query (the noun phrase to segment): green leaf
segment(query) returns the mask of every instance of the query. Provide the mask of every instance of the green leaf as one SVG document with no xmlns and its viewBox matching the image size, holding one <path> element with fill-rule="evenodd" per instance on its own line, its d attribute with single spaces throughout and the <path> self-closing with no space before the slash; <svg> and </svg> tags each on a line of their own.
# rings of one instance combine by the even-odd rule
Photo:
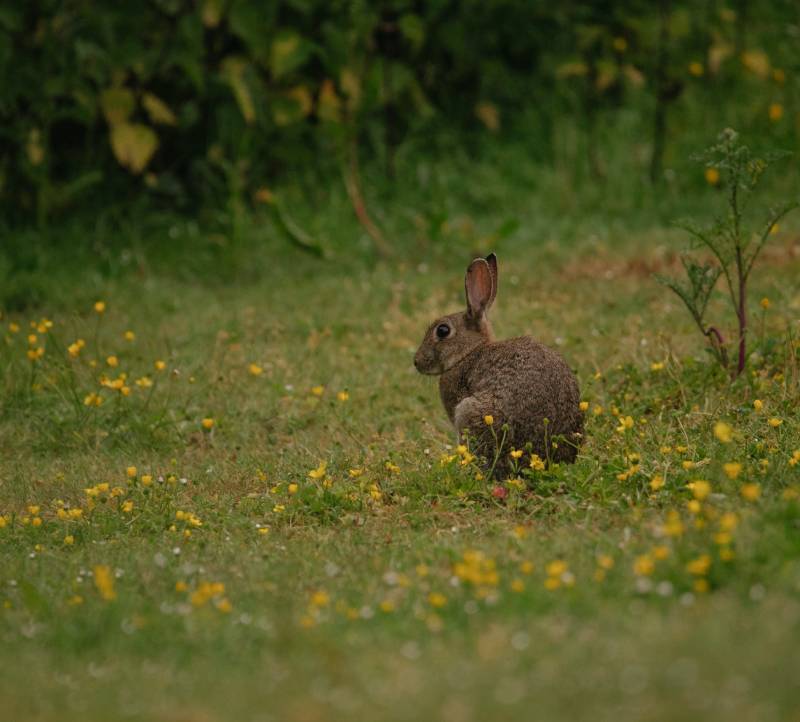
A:
<svg viewBox="0 0 800 722">
<path fill-rule="evenodd" d="M 158 124 L 174 126 L 178 123 L 176 117 L 170 108 L 160 99 L 152 93 L 145 93 L 142 99 L 142 104 L 152 123 Z"/>
<path fill-rule="evenodd" d="M 155 132 L 149 127 L 142 124 L 128 123 L 121 123 L 111 127 L 111 145 L 115 156 L 120 164 L 135 174 L 141 173 L 147 165 L 158 147 L 158 138 Z"/>
<path fill-rule="evenodd" d="M 327 78 L 323 83 L 320 90 L 317 103 L 317 113 L 321 120 L 333 123 L 338 123 L 341 119 L 341 101 L 337 94 L 332 81 Z"/>
<path fill-rule="evenodd" d="M 102 92 L 100 98 L 100 103 L 102 111 L 109 125 L 113 126 L 124 123 L 128 120 L 133 112 L 135 105 L 135 98 L 133 93 L 129 88 L 113 87 Z"/>
<path fill-rule="evenodd" d="M 223 60 L 222 67 L 222 74 L 234 93 L 235 98 L 241 112 L 247 124 L 252 124 L 255 120 L 256 116 L 255 105 L 252 94 L 245 78 L 245 72 L 248 66 L 247 61 L 240 57 L 230 56 Z"/>
<path fill-rule="evenodd" d="M 246 48 L 245 54 L 259 64 L 268 67 L 270 56 L 270 35 L 276 25 L 277 17 L 278 3 L 234 2 L 227 16 L 227 21 L 231 30 L 244 44 Z"/>
<path fill-rule="evenodd" d="M 279 34 L 272 42 L 270 53 L 270 67 L 273 77 L 277 79 L 298 68 L 305 63 L 310 54 L 310 45 L 296 33 L 288 31 Z"/>
<path fill-rule="evenodd" d="M 410 13 L 401 17 L 398 23 L 400 31 L 415 52 L 420 50 L 425 40 L 425 26 L 423 20 L 416 14 Z"/>
<path fill-rule="evenodd" d="M 218 26 L 222 17 L 223 11 L 223 4 L 222 0 L 204 0 L 201 9 L 201 18 L 204 26 L 210 28 L 214 28 Z"/>
</svg>

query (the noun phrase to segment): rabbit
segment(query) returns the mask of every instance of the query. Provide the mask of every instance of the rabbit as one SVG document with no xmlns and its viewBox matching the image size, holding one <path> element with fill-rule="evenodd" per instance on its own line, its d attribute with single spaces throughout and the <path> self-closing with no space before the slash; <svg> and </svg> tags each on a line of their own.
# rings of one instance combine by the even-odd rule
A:
<svg viewBox="0 0 800 722">
<path fill-rule="evenodd" d="M 473 260 L 465 273 L 466 311 L 441 317 L 430 325 L 414 358 L 414 366 L 422 374 L 439 376 L 440 397 L 450 421 L 454 424 L 460 441 L 467 439 L 486 470 L 502 475 L 511 472 L 510 449 L 524 449 L 528 443 L 543 463 L 574 462 L 583 436 L 583 415 L 577 378 L 562 356 L 552 349 L 527 336 L 495 341 L 488 315 L 498 291 L 497 257 L 493 254 Z M 505 432 L 505 440 L 494 465 L 496 453 Z"/>
</svg>

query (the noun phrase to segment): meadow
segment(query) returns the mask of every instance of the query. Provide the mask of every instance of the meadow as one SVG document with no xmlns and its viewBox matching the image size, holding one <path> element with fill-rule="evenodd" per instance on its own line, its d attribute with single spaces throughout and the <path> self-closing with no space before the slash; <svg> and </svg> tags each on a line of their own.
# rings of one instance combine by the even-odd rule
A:
<svg viewBox="0 0 800 722">
<path fill-rule="evenodd" d="M 716 366 L 676 298 L 652 274 L 677 272 L 683 236 L 649 208 L 615 211 L 616 193 L 578 213 L 565 183 L 538 197 L 519 180 L 524 167 L 502 180 L 491 164 L 466 169 L 482 197 L 430 197 L 422 230 L 406 231 L 409 253 L 371 265 L 341 252 L 332 234 L 329 259 L 318 259 L 271 239 L 262 218 L 240 231 L 241 246 L 225 249 L 236 264 L 198 275 L 192 264 L 215 266 L 216 237 L 189 221 L 163 223 L 162 235 L 108 248 L 84 243 L 75 227 L 64 232 L 75 242 L 7 295 L 0 334 L 0 717 L 5 720 L 449 720 L 789 720 L 800 716 L 800 428 L 796 411 L 800 392 L 800 238 L 795 218 L 780 224 L 752 279 L 749 367 L 735 382 Z M 492 320 L 500 337 L 529 333 L 560 350 L 578 372 L 588 423 L 577 464 L 544 469 L 522 451 L 519 478 L 488 482 L 456 440 L 441 409 L 435 380 L 415 374 L 412 354 L 432 318 L 463 306 L 463 270 L 473 254 L 499 254 L 502 283 Z M 362 233 L 334 197 L 324 213 L 300 219 L 352 240 Z M 680 201 L 690 212 L 719 202 L 715 189 L 706 187 Z"/>
</svg>

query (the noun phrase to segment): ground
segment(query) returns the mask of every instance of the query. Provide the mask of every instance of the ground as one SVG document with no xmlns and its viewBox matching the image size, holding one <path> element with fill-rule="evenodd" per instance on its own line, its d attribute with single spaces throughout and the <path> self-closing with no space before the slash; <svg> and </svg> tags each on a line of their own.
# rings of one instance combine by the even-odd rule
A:
<svg viewBox="0 0 800 722">
<path fill-rule="evenodd" d="M 800 715 L 800 428 L 797 417 L 800 254 L 796 232 L 781 231 L 754 277 L 751 369 L 733 384 L 714 365 L 677 301 L 651 274 L 675 269 L 676 234 L 637 228 L 581 235 L 565 250 L 557 238 L 527 239 L 524 226 L 500 258 L 501 290 L 492 316 L 499 337 L 528 333 L 558 348 L 577 370 L 587 408 L 586 441 L 576 465 L 536 471 L 523 453 L 520 479 L 499 485 L 480 479 L 466 451 L 455 448 L 434 380 L 415 374 L 412 354 L 431 318 L 462 306 L 462 272 L 470 250 L 424 262 L 349 268 L 289 255 L 253 282 L 209 284 L 156 270 L 62 286 L 51 305 L 4 315 L 0 337 L 0 606 L 1 718 L 11 720 L 449 720 L 787 720 Z"/>
</svg>

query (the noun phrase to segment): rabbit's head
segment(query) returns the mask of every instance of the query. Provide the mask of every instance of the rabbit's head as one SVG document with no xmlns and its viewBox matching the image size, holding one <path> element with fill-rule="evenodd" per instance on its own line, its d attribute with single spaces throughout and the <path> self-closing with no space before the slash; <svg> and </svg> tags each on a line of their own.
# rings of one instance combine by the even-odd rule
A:
<svg viewBox="0 0 800 722">
<path fill-rule="evenodd" d="M 478 258 L 472 261 L 466 272 L 465 285 L 467 305 L 466 311 L 441 317 L 434 321 L 428 329 L 414 359 L 414 365 L 420 373 L 434 375 L 441 374 L 455 366 L 477 348 L 491 342 L 493 337 L 487 314 L 496 296 L 498 286 L 496 257 L 493 253 L 484 258 Z"/>
</svg>

